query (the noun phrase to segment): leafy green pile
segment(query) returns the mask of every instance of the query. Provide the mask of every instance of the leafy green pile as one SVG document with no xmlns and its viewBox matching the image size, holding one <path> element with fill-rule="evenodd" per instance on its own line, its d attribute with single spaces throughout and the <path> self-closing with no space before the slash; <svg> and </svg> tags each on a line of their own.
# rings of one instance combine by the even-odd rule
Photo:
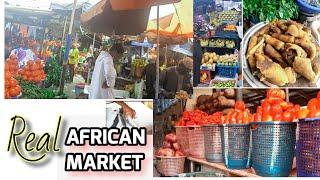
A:
<svg viewBox="0 0 320 180">
<path fill-rule="evenodd" d="M 40 87 L 34 83 L 25 81 L 20 78 L 18 79 L 17 79 L 21 88 L 22 92 L 22 98 L 25 99 L 53 99 L 56 97 L 56 93 L 51 89 L 47 89 Z"/>
<path fill-rule="evenodd" d="M 265 21 L 269 22 L 278 19 L 296 19 L 298 16 L 298 8 L 296 4 L 295 5 L 295 0 L 245 0 L 243 1 L 244 5 L 243 12 L 244 13 L 244 17 L 246 20 L 250 20 L 255 19 L 261 22 Z"/>
<path fill-rule="evenodd" d="M 46 86 L 50 86 L 54 85 L 55 86 L 59 86 L 61 73 L 62 71 L 62 67 L 59 63 L 59 59 L 56 54 L 56 56 L 53 56 L 51 60 L 47 63 L 44 69 L 47 75 L 46 78 L 45 82 Z"/>
</svg>

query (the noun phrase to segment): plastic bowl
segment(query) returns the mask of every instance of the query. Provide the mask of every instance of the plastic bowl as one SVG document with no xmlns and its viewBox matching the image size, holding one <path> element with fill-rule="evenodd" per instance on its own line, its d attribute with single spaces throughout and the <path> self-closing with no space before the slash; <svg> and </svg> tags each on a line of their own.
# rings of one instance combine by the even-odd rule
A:
<svg viewBox="0 0 320 180">
<path fill-rule="evenodd" d="M 299 7 L 301 11 L 311 14 L 316 14 L 320 13 L 320 7 L 317 7 L 309 4 L 303 0 L 296 0 L 296 2 Z"/>
</svg>

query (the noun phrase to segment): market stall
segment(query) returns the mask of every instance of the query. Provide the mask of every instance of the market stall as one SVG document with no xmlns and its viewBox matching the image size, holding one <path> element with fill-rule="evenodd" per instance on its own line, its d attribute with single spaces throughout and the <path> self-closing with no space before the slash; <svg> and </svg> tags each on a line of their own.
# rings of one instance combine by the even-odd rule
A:
<svg viewBox="0 0 320 180">
<path fill-rule="evenodd" d="M 319 143 L 317 139 L 319 135 L 320 99 L 320 92 L 315 89 L 304 90 L 300 89 L 268 89 L 222 89 L 207 91 L 206 95 L 195 93 L 192 99 L 188 99 L 185 106 L 181 106 L 183 110 L 178 111 L 179 101 L 156 100 L 154 128 L 154 161 L 155 171 L 154 176 L 207 177 L 224 177 L 228 176 L 249 177 L 261 176 L 265 177 L 312 176 L 319 176 Z"/>
<path fill-rule="evenodd" d="M 319 22 L 317 17 L 320 12 L 315 1 L 291 0 L 282 3 L 279 1 L 244 1 L 244 18 L 246 34 L 243 39 L 243 44 L 242 48 L 244 52 L 241 57 L 243 64 L 243 68 L 245 80 L 245 86 L 258 87 L 319 87 L 320 83 L 319 76 L 319 57 L 318 53 L 319 45 Z"/>
<path fill-rule="evenodd" d="M 241 85 L 239 81 L 241 78 L 241 65 L 239 55 L 240 47 L 240 43 L 242 36 L 242 3 L 238 1 L 208 1 L 196 0 L 194 7 L 194 27 L 195 47 L 195 62 L 194 66 L 195 70 L 194 76 L 195 82 L 195 86 L 202 87 L 207 87 L 228 88 L 237 87 Z"/>
</svg>

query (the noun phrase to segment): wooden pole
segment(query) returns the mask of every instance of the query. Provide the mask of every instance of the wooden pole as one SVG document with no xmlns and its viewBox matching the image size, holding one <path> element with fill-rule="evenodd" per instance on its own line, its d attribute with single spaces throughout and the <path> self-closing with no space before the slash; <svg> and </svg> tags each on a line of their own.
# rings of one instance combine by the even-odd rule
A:
<svg viewBox="0 0 320 180">
<path fill-rule="evenodd" d="M 157 7 L 157 53 L 156 68 L 156 84 L 155 95 L 155 99 L 158 99 L 159 95 L 159 74 L 160 76 L 159 71 L 159 57 L 160 51 L 159 53 L 160 48 L 159 45 L 160 47 L 159 40 L 160 40 L 159 33 L 159 4 Z"/>
<path fill-rule="evenodd" d="M 68 63 L 68 57 L 71 44 L 72 31 L 74 20 L 75 13 L 77 4 L 77 0 L 74 0 L 73 8 L 72 10 L 70 24 L 69 28 L 69 32 L 67 36 L 67 38 L 65 52 L 63 64 L 63 67 L 60 80 L 59 93 L 59 95 L 62 95 L 64 90 L 65 81 L 65 77 Z"/>
</svg>

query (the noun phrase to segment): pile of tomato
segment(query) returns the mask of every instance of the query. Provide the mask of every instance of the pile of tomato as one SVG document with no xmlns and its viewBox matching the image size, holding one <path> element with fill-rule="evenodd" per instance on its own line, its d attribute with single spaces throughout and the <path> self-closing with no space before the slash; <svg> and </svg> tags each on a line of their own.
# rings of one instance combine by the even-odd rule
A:
<svg viewBox="0 0 320 180">
<path fill-rule="evenodd" d="M 226 116 L 221 121 L 222 124 L 247 124 L 253 121 L 253 116 L 248 109 L 243 101 L 236 101 L 234 109 L 230 110 Z"/>
<path fill-rule="evenodd" d="M 12 75 L 9 71 L 6 71 L 5 74 L 5 99 L 12 99 L 10 98 L 18 96 L 21 92 L 21 88 L 18 83 L 18 82 Z"/>
<path fill-rule="evenodd" d="M 281 121 L 286 122 L 291 122 L 297 119 L 305 118 L 320 117 L 320 92 L 318 92 L 317 97 L 310 100 L 306 108 L 301 108 L 300 105 L 285 101 L 286 96 L 284 91 L 280 89 L 270 89 L 267 91 L 266 98 L 262 102 L 260 106 L 258 106 L 254 114 L 250 113 L 249 109 L 248 109 L 243 101 L 236 101 L 234 109 L 230 110 L 225 117 L 222 112 L 217 112 L 211 115 L 208 114 L 200 110 L 189 111 L 185 111 L 182 116 L 176 124 L 176 126 L 200 126 L 208 124 L 247 124 L 253 122 Z"/>
<path fill-rule="evenodd" d="M 14 77 L 18 75 L 19 67 L 18 61 L 17 58 L 13 53 L 6 61 L 5 64 L 5 72 L 10 72 L 13 77 L 14 75 Z"/>
<path fill-rule="evenodd" d="M 301 109 L 300 113 L 300 117 L 298 118 L 307 118 L 305 117 L 311 118 L 316 117 L 320 117 L 320 91 L 319 91 L 316 98 L 311 99 L 308 103 L 307 108 L 305 108 Z"/>
<path fill-rule="evenodd" d="M 266 99 L 265 97 L 260 107 L 259 105 L 254 116 L 254 121 L 257 122 L 274 121 L 278 121 L 291 122 L 296 119 L 299 118 L 300 109 L 301 109 L 300 105 L 294 104 L 290 102 L 286 102 L 285 99 L 285 93 L 283 90 L 279 89 L 271 89 L 267 91 Z"/>
<path fill-rule="evenodd" d="M 39 83 L 45 80 L 46 76 L 45 72 L 44 74 L 43 66 L 40 59 L 39 59 L 35 61 L 36 62 L 30 60 L 26 62 L 28 63 L 26 65 L 20 72 L 21 77 L 22 75 L 23 80 L 27 81 L 36 82 L 34 83 Z"/>
<path fill-rule="evenodd" d="M 183 112 L 182 116 L 176 124 L 176 126 L 201 126 L 205 124 L 205 121 L 204 121 L 208 115 L 208 114 L 200 110 L 195 110 L 193 111 L 187 111 Z"/>
</svg>

